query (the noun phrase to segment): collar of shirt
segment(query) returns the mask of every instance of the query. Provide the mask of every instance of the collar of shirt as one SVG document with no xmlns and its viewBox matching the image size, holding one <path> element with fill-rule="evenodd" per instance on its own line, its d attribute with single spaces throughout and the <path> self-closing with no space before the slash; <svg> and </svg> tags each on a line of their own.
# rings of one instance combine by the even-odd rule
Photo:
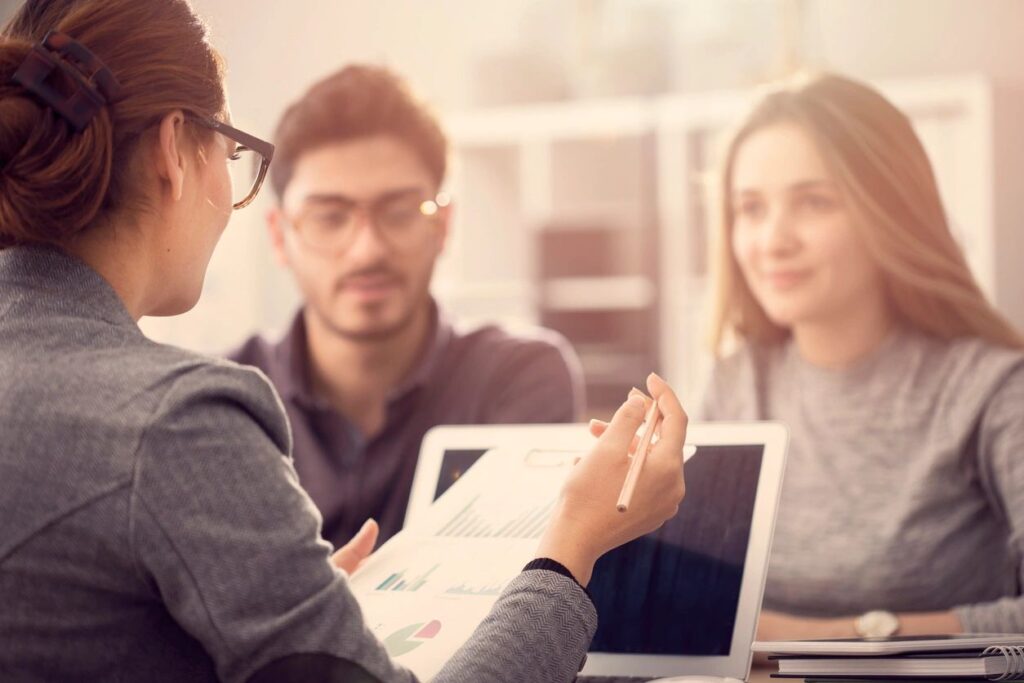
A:
<svg viewBox="0 0 1024 683">
<path fill-rule="evenodd" d="M 300 309 L 293 320 L 288 331 L 276 346 L 275 354 L 285 372 L 274 380 L 283 399 L 292 401 L 307 410 L 330 411 L 334 408 L 313 390 L 311 379 L 311 367 L 304 315 L 304 309 Z M 430 304 L 430 324 L 427 339 L 417 361 L 403 380 L 389 392 L 387 402 L 390 406 L 429 383 L 440 360 L 454 333 L 451 321 L 432 298 Z"/>
</svg>

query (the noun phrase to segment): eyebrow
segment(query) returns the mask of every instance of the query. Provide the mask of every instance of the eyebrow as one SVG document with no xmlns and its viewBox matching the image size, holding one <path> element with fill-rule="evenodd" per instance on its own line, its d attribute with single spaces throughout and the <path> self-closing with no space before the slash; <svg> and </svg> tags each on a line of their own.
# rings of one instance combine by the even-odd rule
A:
<svg viewBox="0 0 1024 683">
<path fill-rule="evenodd" d="M 836 188 L 833 181 L 826 179 L 809 179 L 797 181 L 786 186 L 784 189 L 788 192 L 817 189 L 822 189 L 835 190 Z M 733 193 L 733 199 L 749 194 L 757 194 L 760 190 L 757 188 L 748 188 L 737 188 Z"/>
<path fill-rule="evenodd" d="M 338 203 L 355 205 L 356 204 L 365 203 L 362 200 L 345 195 L 341 193 L 329 192 L 325 193 L 321 192 L 317 192 L 306 196 L 302 201 L 304 203 Z M 414 194 L 424 194 L 424 189 L 419 186 L 408 186 L 387 191 L 365 202 L 374 204 L 392 200 Z"/>
</svg>

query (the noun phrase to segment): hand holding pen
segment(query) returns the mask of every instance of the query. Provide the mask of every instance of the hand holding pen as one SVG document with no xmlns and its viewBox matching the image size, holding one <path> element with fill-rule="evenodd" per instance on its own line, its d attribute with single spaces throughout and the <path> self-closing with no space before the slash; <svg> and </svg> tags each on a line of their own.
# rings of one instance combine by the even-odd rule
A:
<svg viewBox="0 0 1024 683">
<path fill-rule="evenodd" d="M 597 421 L 591 423 L 591 432 L 598 438 L 590 452 L 581 459 L 570 474 L 563 489 L 562 498 L 538 549 L 538 556 L 554 559 L 566 566 L 583 585 L 588 581 L 595 561 L 605 552 L 654 530 L 676 514 L 685 491 L 683 476 L 683 448 L 686 433 L 687 417 L 673 391 L 659 376 L 653 374 L 648 377 L 647 386 L 652 399 L 635 390 L 608 423 Z M 623 513 L 617 507 L 628 473 L 632 468 L 632 494 Z M 637 433 L 649 415 L 660 415 L 660 419 L 651 420 L 646 432 L 638 440 Z M 634 452 L 638 452 L 642 443 L 645 454 L 639 464 Z"/>
</svg>

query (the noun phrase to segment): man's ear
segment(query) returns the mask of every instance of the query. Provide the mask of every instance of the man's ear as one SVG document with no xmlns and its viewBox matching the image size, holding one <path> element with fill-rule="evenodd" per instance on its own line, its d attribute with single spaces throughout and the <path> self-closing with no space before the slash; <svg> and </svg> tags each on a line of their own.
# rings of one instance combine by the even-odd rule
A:
<svg viewBox="0 0 1024 683">
<path fill-rule="evenodd" d="M 280 207 L 276 205 L 266 213 L 266 221 L 268 234 L 275 257 L 278 264 L 286 267 L 290 267 L 290 263 L 288 258 L 285 240 L 285 217 Z"/>
<path fill-rule="evenodd" d="M 174 110 L 163 117 L 158 128 L 157 146 L 155 152 L 156 170 L 159 178 L 166 183 L 170 191 L 170 196 L 173 201 L 179 201 L 182 197 L 186 171 L 187 159 L 185 152 L 187 142 L 184 129 L 185 119 L 182 110 Z"/>
</svg>

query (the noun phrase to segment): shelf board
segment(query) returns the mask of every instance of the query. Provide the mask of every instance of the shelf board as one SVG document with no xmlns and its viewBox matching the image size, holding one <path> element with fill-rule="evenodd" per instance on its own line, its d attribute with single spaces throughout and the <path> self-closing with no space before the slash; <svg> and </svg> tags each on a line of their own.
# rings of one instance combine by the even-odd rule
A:
<svg viewBox="0 0 1024 683">
<path fill-rule="evenodd" d="M 541 283 L 542 307 L 551 311 L 641 310 L 652 307 L 655 302 L 655 284 L 650 277 L 639 275 L 634 276 L 609 276 L 553 278 Z"/>
</svg>

